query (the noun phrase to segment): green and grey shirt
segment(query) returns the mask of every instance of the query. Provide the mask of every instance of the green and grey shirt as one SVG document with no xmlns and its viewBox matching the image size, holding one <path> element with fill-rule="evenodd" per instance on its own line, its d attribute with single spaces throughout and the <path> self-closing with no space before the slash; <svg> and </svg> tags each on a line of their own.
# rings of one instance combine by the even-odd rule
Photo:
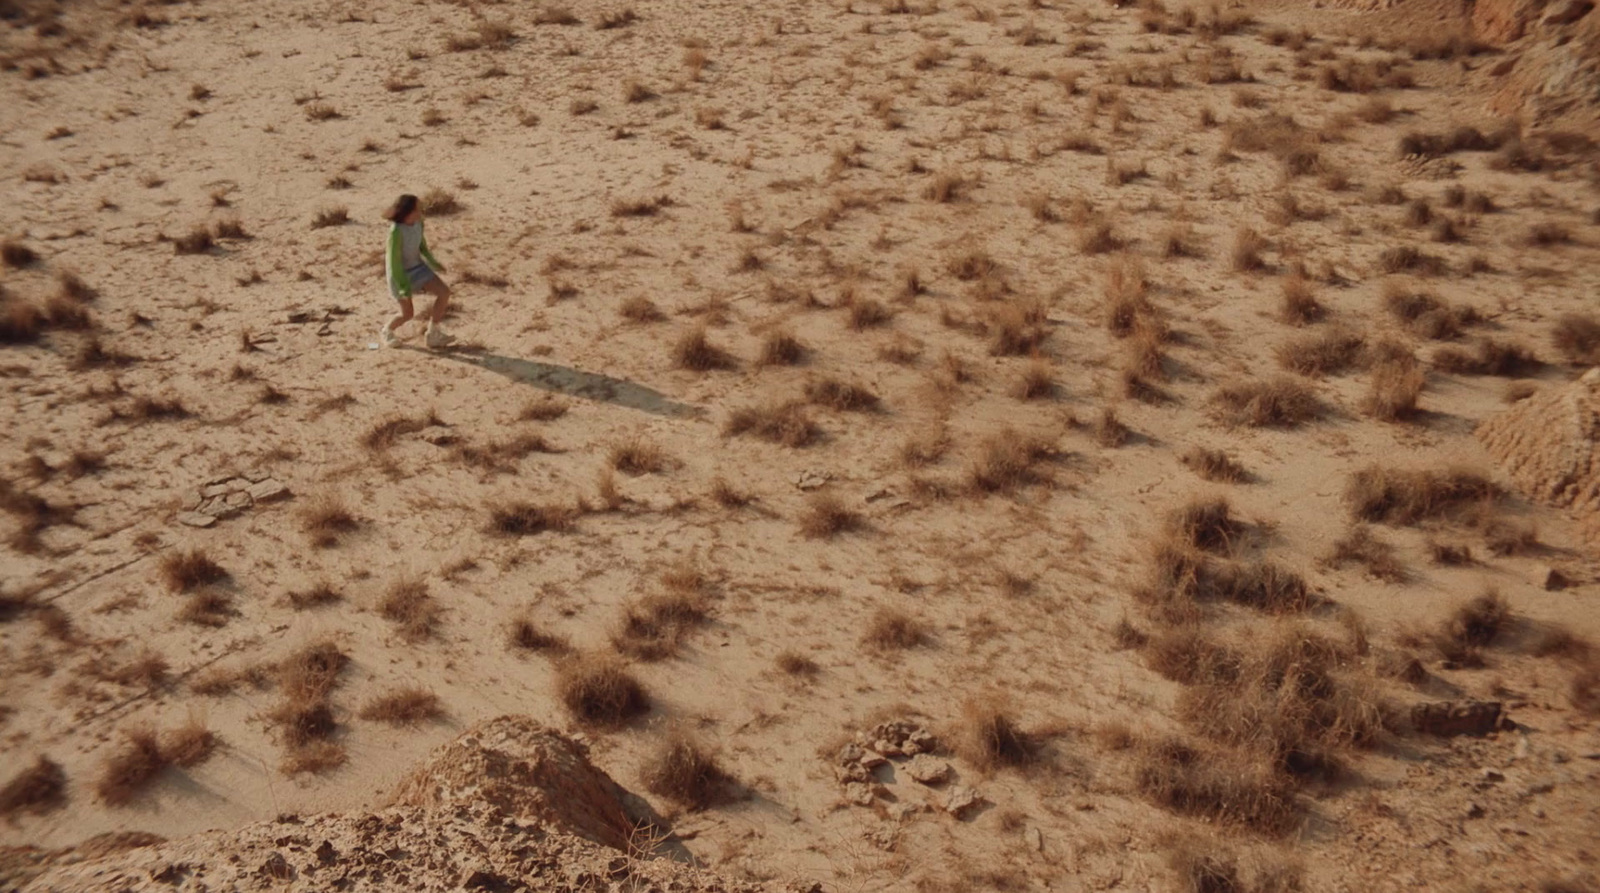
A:
<svg viewBox="0 0 1600 893">
<path fill-rule="evenodd" d="M 430 252 L 423 229 L 423 225 L 420 221 L 414 224 L 392 223 L 388 238 L 386 257 L 386 270 L 391 291 L 397 298 L 409 298 L 412 294 L 411 272 L 424 262 L 434 270 L 442 270 L 442 266 Z"/>
</svg>

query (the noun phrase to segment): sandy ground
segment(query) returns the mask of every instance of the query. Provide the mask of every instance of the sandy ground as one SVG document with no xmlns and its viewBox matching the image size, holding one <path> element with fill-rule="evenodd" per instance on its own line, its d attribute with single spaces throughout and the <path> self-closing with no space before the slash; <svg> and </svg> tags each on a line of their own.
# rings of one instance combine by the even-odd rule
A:
<svg viewBox="0 0 1600 893">
<path fill-rule="evenodd" d="M 1492 169 L 1490 152 L 1463 152 L 1425 163 L 1395 153 L 1403 131 L 1492 130 L 1474 80 L 1495 57 L 1404 62 L 1416 86 L 1364 95 L 1326 89 L 1273 30 L 1310 30 L 1302 55 L 1370 61 L 1405 55 L 1354 39 L 1377 20 L 1352 11 L 1264 7 L 1236 34 L 1146 32 L 1139 9 L 1068 0 L 890 11 L 872 3 L 642 2 L 619 28 L 595 27 L 622 6 L 577 7 L 578 25 L 537 24 L 532 4 L 212 2 L 144 8 L 68 7 L 60 35 L 5 25 L 0 40 L 20 66 L 0 74 L 0 233 L 36 250 L 38 263 L 0 271 L 10 300 L 44 304 L 71 270 L 94 289 L 91 332 L 52 328 L 37 344 L 0 347 L 4 416 L 0 458 L 14 489 L 78 508 L 75 518 L 0 553 L 0 593 L 58 607 L 0 624 L 0 697 L 7 768 L 49 755 L 71 781 L 65 807 L 0 826 L 0 842 L 63 845 L 116 828 L 179 835 L 275 815 L 374 803 L 419 755 L 481 717 L 522 712 L 577 730 L 555 693 L 550 660 L 506 647 L 506 624 L 521 613 L 582 648 L 607 649 L 623 610 L 686 561 L 709 577 L 713 610 L 674 656 L 633 666 L 656 702 L 650 716 L 619 731 L 586 730 L 598 764 L 635 789 L 641 760 L 667 728 L 687 727 L 717 746 L 746 799 L 678 818 L 691 850 L 710 864 L 756 878 L 815 878 L 835 889 L 1141 889 L 1173 883 L 1167 854 L 1191 837 L 1256 864 L 1300 865 L 1307 889 L 1532 889 L 1547 879 L 1597 877 L 1600 724 L 1568 703 L 1569 664 L 1518 646 L 1549 627 L 1600 639 L 1594 563 L 1570 518 L 1514 498 L 1499 511 L 1536 527 L 1539 548 L 1495 558 L 1474 529 L 1379 527 L 1410 575 L 1399 584 L 1321 562 L 1351 523 L 1341 496 L 1349 473 L 1368 465 L 1492 468 L 1470 432 L 1502 407 L 1507 378 L 1428 371 L 1419 419 L 1386 423 L 1364 415 L 1365 370 L 1306 379 L 1327 411 L 1291 429 L 1225 427 L 1207 408 L 1219 385 L 1279 375 L 1277 346 L 1329 325 L 1401 341 L 1426 361 L 1437 349 L 1384 310 L 1383 251 L 1412 244 L 1449 266 L 1421 286 L 1486 318 L 1468 333 L 1523 343 L 1549 364 L 1524 379 L 1554 389 L 1575 375 L 1550 344 L 1549 323 L 1600 294 L 1600 195 L 1581 165 L 1534 173 Z M 1383 680 L 1396 704 L 1449 695 L 1502 699 L 1523 731 L 1445 741 L 1401 734 L 1354 756 L 1344 781 L 1307 789 L 1303 830 L 1280 840 L 1166 811 L 1138 794 L 1127 753 L 1106 746 L 1096 728 L 1175 729 L 1179 689 L 1116 639 L 1118 621 L 1154 626 L 1134 596 L 1164 516 L 1193 496 L 1219 493 L 1268 530 L 1264 551 L 1366 624 L 1376 660 L 1489 585 L 1511 604 L 1518 632 L 1479 669 L 1447 669 L 1424 653 L 1433 688 Z M 989 772 L 956 763 L 989 804 L 959 821 L 935 809 L 904 818 L 844 803 L 827 754 L 853 730 L 903 714 L 949 730 L 969 698 L 998 701 L 1049 744 L 1038 766 Z M 204 697 L 190 687 L 214 669 L 259 666 L 327 637 L 354 658 L 333 696 L 347 761 L 327 772 L 284 775 L 268 690 Z M 392 306 L 382 279 L 383 209 L 399 192 L 451 191 L 461 209 L 428 218 L 428 237 L 456 290 L 453 352 L 367 349 Z M 169 772 L 126 807 L 97 802 L 94 782 L 121 729 L 197 719 L 225 745 L 203 765 Z M 1155 403 L 1124 394 L 1124 344 L 1105 327 L 1105 282 L 1124 252 L 1140 263 L 1172 332 Z M 865 386 L 882 400 L 877 412 L 809 408 L 822 436 L 802 449 L 724 433 L 735 409 L 794 398 L 826 376 Z M 219 627 L 182 621 L 162 562 L 200 548 L 227 571 L 231 611 Z M 966 492 L 967 470 L 992 437 L 1046 442 L 1045 481 L 998 493 Z M 292 495 L 196 530 L 175 520 L 205 484 L 248 472 L 284 483 Z M 1272 151 L 1243 146 L 1268 114 L 1288 115 L 1318 138 L 1319 170 L 1292 177 Z M 396 729 L 354 715 L 373 693 L 409 684 L 438 694 L 444 718 Z M 386 591 L 420 579 L 443 612 L 434 634 L 409 642 L 376 608 Z M 570 530 L 514 538 L 490 530 L 491 509 L 516 501 L 583 507 Z M 1317 328 L 1287 326 L 1277 315 L 1284 278 L 1300 262 L 1329 315 Z M 1206 623 L 1245 643 L 1288 621 L 1342 631 L 1331 608 L 1294 622 L 1218 606 Z M 1391 184 L 1461 224 L 1462 242 L 1441 243 L 1373 193 Z M 1004 308 L 1038 308 L 1043 336 L 1032 357 L 990 350 Z M 874 650 L 861 640 L 880 609 L 902 610 L 927 628 L 924 646 Z M 1226 449 L 1252 476 L 1241 484 L 1206 484 L 1178 460 L 1193 445 Z M 860 514 L 860 529 L 810 538 L 799 523 L 813 496 L 804 483 Z M 676 367 L 673 346 L 699 325 L 735 362 L 704 373 Z M 359 520 L 330 547 L 302 529 L 307 508 L 331 496 Z M 615 447 L 658 447 L 660 471 L 614 475 L 615 498 L 600 492 Z M 247 233 L 190 256 L 162 239 L 235 219 Z M 786 329 L 810 350 L 796 367 L 758 365 L 765 336 Z M 100 678 L 148 651 L 170 668 L 158 685 Z M 1230 259 L 1239 226 L 1263 236 L 1263 268 L 1238 272 Z M 448 49 L 483 21 L 510 24 L 506 48 Z M 1429 563 L 1427 540 L 1468 543 L 1480 562 L 1461 568 Z M 537 433 L 553 451 L 482 460 L 483 448 Z M 376 425 L 432 415 L 441 423 L 369 448 Z M 285 599 L 322 581 L 343 600 L 298 612 Z M 1014 383 L 1042 363 L 1055 393 L 1022 401 Z M 1132 433 L 1120 447 L 1101 443 L 1095 423 L 1109 407 Z M 137 418 L 138 398 L 180 401 L 187 418 Z M 1447 188 L 1491 196 L 1492 214 L 1445 207 Z M 1125 252 L 1083 250 L 1097 219 L 1108 223 Z M 132 359 L 110 367 L 79 359 L 89 338 Z M 1571 239 L 1539 248 L 1524 237 L 1536 223 L 1559 224 Z M 955 261 L 985 252 L 996 272 L 963 282 Z M 1385 124 L 1352 115 L 1375 94 L 1398 112 Z M 1231 53 L 1251 81 L 1205 84 Z M 925 467 L 903 461 L 909 440 L 943 445 Z M 943 798 L 904 779 L 889 785 L 903 803 Z M 814 679 L 778 670 L 784 651 L 816 662 Z M 554 395 L 564 415 L 525 421 L 524 407 Z M 74 452 L 104 453 L 104 469 L 73 475 Z M 719 478 L 752 500 L 730 508 L 712 497 Z M 1552 564 L 1577 582 L 1556 592 L 1539 585 Z M 1187 257 L 1163 251 L 1173 226 L 1186 228 Z M 349 222 L 313 229 L 314 216 L 339 206 Z M 856 328 L 870 300 L 889 318 Z M 629 319 L 644 298 L 660 318 Z"/>
</svg>

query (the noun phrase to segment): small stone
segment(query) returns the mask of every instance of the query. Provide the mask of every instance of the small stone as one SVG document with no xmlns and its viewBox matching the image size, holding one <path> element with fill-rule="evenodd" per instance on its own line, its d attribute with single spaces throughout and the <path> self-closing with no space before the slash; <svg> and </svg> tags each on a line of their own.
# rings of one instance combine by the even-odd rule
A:
<svg viewBox="0 0 1600 893">
<path fill-rule="evenodd" d="M 873 750 L 885 756 L 900 756 L 904 755 L 900 747 L 895 743 L 887 739 L 877 739 L 872 745 Z"/>
<path fill-rule="evenodd" d="M 242 510 L 249 507 L 252 503 L 252 498 L 247 492 L 241 491 L 232 491 L 224 499 L 227 505 L 233 508 Z"/>
<path fill-rule="evenodd" d="M 208 499 L 225 496 L 231 489 L 227 482 L 210 484 L 202 488 L 201 493 L 202 497 Z"/>
<path fill-rule="evenodd" d="M 278 481 L 270 478 L 250 486 L 246 492 L 255 503 L 264 503 L 287 497 L 290 492 L 287 486 Z"/>
<path fill-rule="evenodd" d="M 251 483 L 259 483 L 266 480 L 271 476 L 269 471 L 258 469 L 244 473 L 244 479 Z"/>
<path fill-rule="evenodd" d="M 870 770 L 886 764 L 889 762 L 887 758 L 878 752 L 871 750 L 863 750 L 861 756 L 858 761 L 860 765 Z"/>
<path fill-rule="evenodd" d="M 931 753 L 935 750 L 937 741 L 935 737 L 925 729 L 917 728 L 910 733 L 907 738 L 908 742 L 918 748 L 923 752 Z"/>
<path fill-rule="evenodd" d="M 845 785 L 845 796 L 847 801 L 857 806 L 870 806 L 875 798 L 875 793 L 872 785 L 868 783 L 856 782 Z"/>
<path fill-rule="evenodd" d="M 192 512 L 198 509 L 203 502 L 203 497 L 196 493 L 187 495 L 185 497 L 182 504 L 182 508 L 186 511 Z"/>
<path fill-rule="evenodd" d="M 1041 831 L 1035 826 L 1028 826 L 1024 832 L 1024 840 L 1029 847 L 1038 852 L 1042 852 L 1043 848 L 1043 840 Z"/>
<path fill-rule="evenodd" d="M 1552 792 L 1556 784 L 1553 781 L 1545 780 L 1531 783 L 1524 789 L 1524 796 L 1534 796 Z"/>
<path fill-rule="evenodd" d="M 925 754 L 918 754 L 905 764 L 904 770 L 913 780 L 926 785 L 936 785 L 944 783 L 949 779 L 951 768 L 948 763 Z"/>
<path fill-rule="evenodd" d="M 836 775 L 841 782 L 850 783 L 870 783 L 873 777 L 871 771 L 861 763 L 857 762 L 835 767 Z"/>
<path fill-rule="evenodd" d="M 889 804 L 886 810 L 887 816 L 897 822 L 904 822 L 912 816 L 922 811 L 923 806 L 902 801 Z"/>
<path fill-rule="evenodd" d="M 439 447 L 454 445 L 459 441 L 459 437 L 447 428 L 436 426 L 432 426 L 419 433 L 419 439 L 432 445 Z"/>
<path fill-rule="evenodd" d="M 230 505 L 222 498 L 208 499 L 198 510 L 199 513 L 204 514 L 220 519 L 230 517 L 237 514 L 238 510 Z"/>
<path fill-rule="evenodd" d="M 1531 814 L 1536 818 L 1542 819 L 1546 817 L 1546 811 L 1541 807 L 1535 807 L 1531 810 Z"/>
<path fill-rule="evenodd" d="M 947 812 L 958 819 L 962 818 L 964 814 L 978 803 L 980 799 L 978 792 L 973 788 L 965 786 L 957 786 L 951 790 L 944 807 Z"/>
<path fill-rule="evenodd" d="M 1547 591 L 1557 591 L 1567 589 L 1572 583 L 1571 579 L 1558 568 L 1551 566 L 1542 566 L 1536 569 L 1535 579 L 1542 588 Z"/>
<path fill-rule="evenodd" d="M 1484 781 L 1488 783 L 1497 783 L 1505 780 L 1504 774 L 1492 768 L 1485 767 L 1481 770 L 1481 774 Z"/>
<path fill-rule="evenodd" d="M 828 482 L 831 476 L 827 473 L 813 470 L 807 470 L 798 474 L 795 479 L 795 486 L 800 489 L 808 491 L 820 488 Z"/>
<path fill-rule="evenodd" d="M 866 751 L 858 744 L 852 742 L 844 745 L 837 754 L 836 761 L 837 765 L 845 766 L 860 762 Z"/>
<path fill-rule="evenodd" d="M 1484 809 L 1480 804 L 1474 803 L 1470 803 L 1465 816 L 1468 819 L 1475 819 L 1483 817 L 1486 814 Z"/>
</svg>

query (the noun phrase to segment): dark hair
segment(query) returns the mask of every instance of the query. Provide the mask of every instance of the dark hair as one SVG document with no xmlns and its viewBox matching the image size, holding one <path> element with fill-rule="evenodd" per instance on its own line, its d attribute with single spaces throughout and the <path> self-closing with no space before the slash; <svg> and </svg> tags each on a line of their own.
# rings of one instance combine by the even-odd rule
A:
<svg viewBox="0 0 1600 893">
<path fill-rule="evenodd" d="M 402 223 L 419 205 L 419 200 L 417 196 L 410 194 L 403 194 L 395 202 L 385 216 L 393 223 Z"/>
</svg>

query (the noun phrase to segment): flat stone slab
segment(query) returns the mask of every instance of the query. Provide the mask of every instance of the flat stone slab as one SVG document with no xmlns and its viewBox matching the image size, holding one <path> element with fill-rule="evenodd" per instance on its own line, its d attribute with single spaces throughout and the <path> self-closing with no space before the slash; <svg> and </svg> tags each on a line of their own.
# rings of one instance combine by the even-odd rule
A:
<svg viewBox="0 0 1600 893">
<path fill-rule="evenodd" d="M 950 765 L 946 762 L 926 754 L 918 754 L 913 757 L 905 764 L 903 768 L 907 775 L 917 782 L 927 785 L 937 785 L 946 782 L 949 778 L 951 771 Z"/>
<path fill-rule="evenodd" d="M 209 527 L 216 523 L 217 518 L 211 515 L 193 511 L 180 512 L 176 517 L 177 522 L 193 527 L 202 528 Z"/>
<path fill-rule="evenodd" d="M 250 486 L 246 492 L 252 500 L 257 503 L 269 502 L 287 497 L 289 493 L 288 487 L 280 482 L 270 478 Z"/>
</svg>

